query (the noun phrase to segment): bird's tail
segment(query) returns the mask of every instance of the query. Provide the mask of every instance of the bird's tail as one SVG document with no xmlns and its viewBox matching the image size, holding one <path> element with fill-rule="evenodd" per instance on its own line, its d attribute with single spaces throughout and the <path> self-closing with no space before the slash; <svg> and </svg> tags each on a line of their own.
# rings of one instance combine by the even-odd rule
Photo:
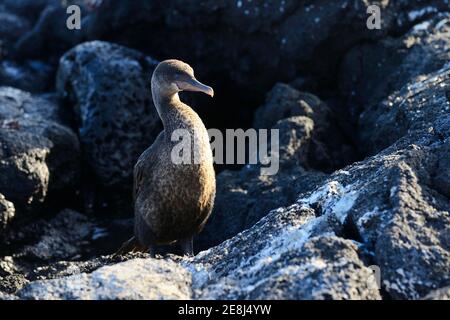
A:
<svg viewBox="0 0 450 320">
<path fill-rule="evenodd" d="M 114 255 L 115 256 L 124 255 L 131 252 L 141 252 L 145 253 L 148 252 L 149 248 L 144 246 L 139 243 L 137 239 L 134 236 L 128 240 L 122 244 L 122 245 Z"/>
</svg>

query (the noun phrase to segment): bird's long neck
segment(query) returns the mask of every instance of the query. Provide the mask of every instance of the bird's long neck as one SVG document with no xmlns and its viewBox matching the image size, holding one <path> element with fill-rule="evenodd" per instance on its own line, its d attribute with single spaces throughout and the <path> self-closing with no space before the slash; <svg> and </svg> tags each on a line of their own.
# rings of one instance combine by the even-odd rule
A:
<svg viewBox="0 0 450 320">
<path fill-rule="evenodd" d="M 192 128 L 196 126 L 199 122 L 202 124 L 200 119 L 194 110 L 180 100 L 178 93 L 167 95 L 162 94 L 158 93 L 154 93 L 153 96 L 154 102 L 159 115 L 163 123 L 165 131 L 170 134 L 176 129 L 185 128 Z"/>
<path fill-rule="evenodd" d="M 209 141 L 209 135 L 202 121 L 195 111 L 181 101 L 177 93 L 170 95 L 162 95 L 152 90 L 154 102 L 164 126 L 165 138 L 171 141 L 173 132 L 178 129 L 184 129 L 189 131 L 193 148 L 192 154 L 197 164 L 204 163 L 213 164 L 213 159 Z"/>
</svg>

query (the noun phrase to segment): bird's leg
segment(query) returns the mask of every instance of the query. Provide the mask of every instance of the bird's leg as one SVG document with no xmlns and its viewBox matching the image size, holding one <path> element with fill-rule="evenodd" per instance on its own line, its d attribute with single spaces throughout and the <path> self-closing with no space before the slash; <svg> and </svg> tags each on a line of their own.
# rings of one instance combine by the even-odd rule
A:
<svg viewBox="0 0 450 320">
<path fill-rule="evenodd" d="M 153 258 L 155 258 L 155 250 L 153 246 L 149 246 L 147 249 L 148 254 Z"/>
<path fill-rule="evenodd" d="M 132 237 L 132 238 L 122 244 L 122 245 L 119 249 L 114 255 L 115 256 L 125 255 L 126 254 L 132 252 L 132 253 L 141 252 L 145 253 L 148 252 L 153 258 L 154 256 L 154 251 L 152 247 L 147 247 L 140 244 L 135 237 Z"/>
<path fill-rule="evenodd" d="M 188 256 L 192 256 L 194 255 L 193 248 L 193 238 L 192 236 L 184 239 L 180 239 L 179 242 L 181 249 L 184 255 Z"/>
</svg>

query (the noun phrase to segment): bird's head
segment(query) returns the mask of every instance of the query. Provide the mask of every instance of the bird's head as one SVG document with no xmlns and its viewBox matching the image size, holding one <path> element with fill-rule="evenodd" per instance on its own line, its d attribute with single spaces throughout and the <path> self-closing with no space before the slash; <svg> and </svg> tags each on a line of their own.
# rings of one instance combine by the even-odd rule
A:
<svg viewBox="0 0 450 320">
<path fill-rule="evenodd" d="M 213 89 L 210 87 L 201 83 L 195 78 L 193 69 L 187 64 L 179 60 L 172 59 L 160 62 L 154 71 L 152 78 L 152 91 L 156 91 L 160 94 L 167 96 L 170 96 L 181 91 L 191 91 L 202 92 L 213 97 L 214 93 Z"/>
</svg>

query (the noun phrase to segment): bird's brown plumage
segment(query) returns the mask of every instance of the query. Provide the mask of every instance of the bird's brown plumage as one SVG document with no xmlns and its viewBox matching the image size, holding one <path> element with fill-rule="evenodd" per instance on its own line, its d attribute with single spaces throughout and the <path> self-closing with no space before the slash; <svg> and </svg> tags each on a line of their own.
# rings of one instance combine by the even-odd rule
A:
<svg viewBox="0 0 450 320">
<path fill-rule="evenodd" d="M 202 229 L 212 210 L 216 188 L 212 154 L 207 131 L 199 116 L 187 105 L 180 101 L 178 91 L 186 90 L 195 91 L 201 91 L 213 95 L 212 89 L 196 81 L 191 66 L 177 60 L 168 60 L 160 63 L 155 70 L 152 79 L 152 91 L 154 103 L 163 122 L 164 128 L 152 145 L 139 157 L 134 169 L 134 200 L 135 222 L 135 237 L 140 244 L 147 247 L 157 244 L 164 244 L 190 238 Z M 179 129 L 184 129 L 188 132 L 198 151 L 199 162 L 186 164 L 177 164 L 172 161 L 171 156 L 172 149 L 179 142 L 171 140 L 173 131 Z"/>
</svg>

